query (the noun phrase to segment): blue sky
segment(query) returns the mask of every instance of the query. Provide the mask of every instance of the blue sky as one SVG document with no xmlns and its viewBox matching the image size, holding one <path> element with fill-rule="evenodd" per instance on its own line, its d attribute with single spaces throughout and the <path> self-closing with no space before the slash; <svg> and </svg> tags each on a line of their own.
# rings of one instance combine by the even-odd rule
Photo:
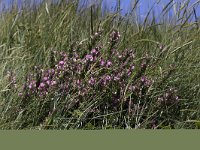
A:
<svg viewBox="0 0 200 150">
<path fill-rule="evenodd" d="M 162 15 L 161 17 L 160 14 L 163 8 L 170 0 L 140 0 L 138 5 L 137 8 L 137 13 L 139 14 L 139 18 L 142 20 L 144 19 L 148 12 L 151 8 L 154 5 L 153 10 L 156 16 L 156 18 L 159 18 L 159 15 L 162 19 Z M 121 9 L 121 14 L 123 15 L 130 11 L 132 7 L 135 0 L 121 0 L 121 5 L 120 3 Z M 112 12 L 114 11 L 117 5 L 117 1 L 119 0 L 103 0 L 102 8 L 106 8 L 108 10 Z M 172 8 L 167 15 L 170 17 L 171 15 L 172 17 L 174 13 L 177 8 L 182 6 L 186 0 L 174 0 L 175 4 Z M 0 9 L 0 11 L 3 7 L 5 8 L 9 8 L 9 5 L 12 4 L 13 1 L 18 1 L 19 8 L 21 6 L 21 2 L 26 0 L 1 0 Z M 191 0 L 190 3 L 190 5 L 195 4 L 193 3 L 197 2 L 196 7 L 195 7 L 197 11 L 197 16 L 200 17 L 200 0 Z M 83 4 L 83 1 L 89 1 L 85 4 L 88 5 L 92 2 L 93 4 L 94 2 L 99 0 L 83 0 L 82 1 Z M 44 0 L 29 0 L 30 3 L 30 1 L 39 3 L 40 2 Z M 189 11 L 193 11 L 192 9 L 190 10 L 186 10 Z M 158 3 L 156 2 L 161 1 Z"/>
</svg>

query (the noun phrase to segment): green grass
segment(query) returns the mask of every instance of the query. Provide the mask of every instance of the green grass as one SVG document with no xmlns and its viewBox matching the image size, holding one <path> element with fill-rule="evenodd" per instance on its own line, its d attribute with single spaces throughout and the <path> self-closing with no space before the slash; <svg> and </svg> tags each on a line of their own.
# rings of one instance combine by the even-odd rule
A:
<svg viewBox="0 0 200 150">
<path fill-rule="evenodd" d="M 163 129 L 167 128 L 174 129 L 185 128 L 190 129 L 199 128 L 200 112 L 200 39 L 200 31 L 198 27 L 199 23 L 188 23 L 186 17 L 182 15 L 182 24 L 175 25 L 165 22 L 158 24 L 148 18 L 146 22 L 142 24 L 130 19 L 133 15 L 123 17 L 118 14 L 107 14 L 102 18 L 100 8 L 95 9 L 88 8 L 77 14 L 77 4 L 74 3 L 54 5 L 44 3 L 33 11 L 28 8 L 24 8 L 20 13 L 14 8 L 10 11 L 1 14 L 0 23 L 0 125 L 0 129 L 88 129 L 133 128 L 152 128 L 152 122 L 156 122 L 154 128 L 159 129 Z M 77 97 L 77 91 L 64 96 L 57 89 L 53 90 L 47 97 L 41 98 L 37 96 L 25 100 L 18 96 L 18 89 L 20 89 L 25 81 L 27 74 L 34 73 L 34 66 L 39 66 L 47 70 L 51 65 L 51 59 L 52 51 L 71 53 L 74 49 L 83 56 L 96 46 L 103 45 L 102 51 L 104 56 L 109 56 L 109 35 L 114 30 L 120 31 L 121 37 L 119 41 L 115 46 L 115 49 L 122 53 L 125 49 L 134 49 L 136 58 L 132 61 L 139 66 L 143 57 L 150 57 L 150 67 L 146 70 L 145 75 L 155 81 L 146 94 L 146 98 L 138 98 L 135 100 L 125 94 L 122 98 L 117 110 L 110 108 L 110 102 L 112 98 L 110 94 L 115 89 L 120 87 L 110 87 L 105 91 L 91 90 L 76 107 Z M 158 96 L 162 95 L 170 88 L 176 89 L 179 99 L 179 103 L 171 103 L 168 105 L 158 105 Z M 7 76 L 7 71 L 13 72 L 17 83 L 17 89 L 13 88 L 13 85 Z M 102 36 L 97 40 L 92 40 L 91 35 L 102 30 Z M 100 113 L 89 114 L 89 111 L 95 108 L 99 109 Z M 130 100 L 127 107 L 124 106 L 123 98 Z M 134 78 L 130 78 L 126 82 L 131 83 Z M 159 45 L 164 45 L 164 49 L 159 49 Z M 98 71 L 96 67 L 91 71 Z M 88 76 L 86 72 L 86 81 Z"/>
</svg>

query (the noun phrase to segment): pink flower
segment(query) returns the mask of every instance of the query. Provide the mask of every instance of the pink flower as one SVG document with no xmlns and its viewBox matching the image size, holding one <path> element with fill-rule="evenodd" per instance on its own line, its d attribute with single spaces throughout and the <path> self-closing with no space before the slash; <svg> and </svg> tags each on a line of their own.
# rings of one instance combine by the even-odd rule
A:
<svg viewBox="0 0 200 150">
<path fill-rule="evenodd" d="M 110 81 L 111 79 L 111 78 L 108 74 L 105 78 L 105 80 Z"/>
<path fill-rule="evenodd" d="M 43 81 L 47 81 L 48 79 L 48 77 L 44 77 L 43 80 Z"/>
<path fill-rule="evenodd" d="M 51 69 L 51 73 L 54 74 L 55 72 L 55 70 L 53 69 Z"/>
<path fill-rule="evenodd" d="M 106 66 L 106 67 L 110 67 L 112 64 L 112 62 L 108 60 Z"/>
<path fill-rule="evenodd" d="M 32 90 L 32 84 L 31 84 L 28 86 L 30 90 L 31 88 Z"/>
<path fill-rule="evenodd" d="M 88 84 L 94 85 L 95 83 L 95 79 L 92 77 L 91 77 L 88 82 L 90 83 Z"/>
<path fill-rule="evenodd" d="M 62 66 L 66 63 L 64 61 L 60 61 L 59 64 L 60 65 Z"/>
<path fill-rule="evenodd" d="M 45 84 L 42 82 L 41 82 L 38 88 L 40 90 L 44 90 L 45 88 Z"/>
<path fill-rule="evenodd" d="M 46 87 L 45 86 L 45 85 L 42 81 L 39 86 L 42 88 Z"/>
<path fill-rule="evenodd" d="M 130 71 L 129 70 L 127 75 L 130 76 L 132 72 Z"/>
<path fill-rule="evenodd" d="M 79 79 L 76 81 L 77 85 L 81 85 L 79 84 L 81 83 Z"/>
<path fill-rule="evenodd" d="M 144 76 L 141 77 L 141 82 L 145 82 L 146 81 L 146 77 Z"/>
<path fill-rule="evenodd" d="M 106 62 L 102 59 L 101 58 L 100 65 L 103 66 L 104 66 Z"/>
<path fill-rule="evenodd" d="M 135 68 L 135 66 L 133 64 L 131 67 L 131 70 L 134 70 Z"/>
<path fill-rule="evenodd" d="M 97 55 L 96 54 L 98 53 L 96 49 L 92 49 L 91 54 Z"/>
<path fill-rule="evenodd" d="M 36 87 L 36 81 L 31 81 L 29 85 L 28 84 L 29 89 L 34 89 L 32 88 Z"/>
<path fill-rule="evenodd" d="M 48 80 L 45 82 L 49 85 L 52 83 L 50 82 L 52 81 Z"/>
<path fill-rule="evenodd" d="M 88 54 L 89 55 L 86 55 L 85 59 L 86 57 L 86 60 L 92 61 L 91 62 L 94 60 L 93 56 Z"/>
<path fill-rule="evenodd" d="M 56 81 L 52 81 L 51 84 L 52 85 L 56 85 L 58 83 Z"/>
</svg>

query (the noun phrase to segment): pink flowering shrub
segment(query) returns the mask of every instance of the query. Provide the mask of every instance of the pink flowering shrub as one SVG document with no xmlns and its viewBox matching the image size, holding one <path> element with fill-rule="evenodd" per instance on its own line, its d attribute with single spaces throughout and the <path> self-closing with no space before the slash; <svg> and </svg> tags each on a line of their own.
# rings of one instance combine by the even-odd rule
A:
<svg viewBox="0 0 200 150">
<path fill-rule="evenodd" d="M 152 58 L 145 54 L 144 57 L 138 60 L 134 49 L 126 49 L 121 51 L 114 48 L 120 37 L 119 31 L 113 31 L 110 36 L 109 44 L 110 44 L 109 55 L 107 55 L 102 46 L 98 46 L 89 51 L 87 54 L 82 54 L 75 50 L 71 52 L 53 52 L 53 55 L 51 59 L 51 67 L 49 68 L 43 69 L 39 67 L 35 67 L 33 72 L 27 75 L 24 83 L 18 91 L 19 99 L 21 99 L 20 109 L 26 109 L 31 102 L 35 101 L 39 101 L 42 103 L 39 107 L 43 110 L 39 114 L 38 120 L 34 122 L 34 126 L 45 122 L 45 118 L 53 117 L 56 114 L 65 118 L 72 118 L 73 125 L 69 127 L 75 128 L 88 125 L 89 120 L 96 120 L 96 125 L 97 127 L 101 126 L 102 122 L 93 118 L 98 116 L 102 116 L 106 114 L 116 113 L 116 117 L 110 117 L 111 124 L 122 126 L 124 128 L 126 123 L 118 121 L 115 119 L 124 116 L 128 116 L 133 119 L 135 116 L 138 112 L 148 113 L 148 105 L 154 98 L 155 105 L 158 105 L 154 108 L 160 108 L 172 105 L 178 102 L 178 98 L 175 92 L 171 89 L 156 96 L 153 95 L 157 85 L 152 75 L 148 74 L 149 69 L 151 70 Z M 135 126 L 136 122 L 132 119 L 130 126 Z M 148 117 L 141 114 L 141 121 Z M 60 120 L 59 126 L 64 122 Z M 76 113 L 78 110 L 82 115 Z"/>
</svg>

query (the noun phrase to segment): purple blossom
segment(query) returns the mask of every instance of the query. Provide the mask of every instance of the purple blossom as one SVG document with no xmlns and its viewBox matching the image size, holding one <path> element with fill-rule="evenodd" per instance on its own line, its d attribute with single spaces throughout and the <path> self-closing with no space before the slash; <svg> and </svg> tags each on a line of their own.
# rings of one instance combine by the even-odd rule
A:
<svg viewBox="0 0 200 150">
<path fill-rule="evenodd" d="M 100 65 L 103 66 L 104 66 L 106 62 L 102 59 L 101 58 Z"/>
<path fill-rule="evenodd" d="M 45 82 L 49 85 L 52 83 L 50 82 L 52 81 L 48 80 Z"/>
<path fill-rule="evenodd" d="M 110 81 L 111 81 L 111 76 L 109 75 L 108 74 L 105 78 L 105 80 Z"/>
<path fill-rule="evenodd" d="M 64 61 L 60 61 L 59 64 L 60 65 L 62 66 L 66 63 Z"/>
<path fill-rule="evenodd" d="M 135 64 L 133 64 L 132 57 L 127 54 L 131 54 L 129 50 L 124 50 L 124 52 L 120 52 L 112 48 L 111 48 L 113 56 L 118 57 L 116 58 L 109 57 L 109 61 L 103 55 L 98 57 L 96 56 L 101 54 L 99 48 L 93 48 L 90 53 L 86 55 L 82 58 L 78 56 L 78 54 L 74 52 L 72 56 L 68 62 L 66 56 L 66 61 L 61 55 L 61 59 L 57 61 L 59 63 L 52 68 L 41 73 L 42 80 L 38 87 L 39 91 L 36 93 L 35 82 L 32 80 L 38 77 L 34 76 L 30 76 L 26 84 L 26 88 L 31 89 L 27 91 L 31 94 L 35 93 L 39 95 L 36 96 L 44 96 L 48 94 L 49 91 L 54 92 L 54 90 L 60 94 L 72 91 L 79 96 L 83 96 L 89 93 L 95 93 L 96 92 L 93 86 L 100 82 L 102 86 L 99 89 L 106 92 L 103 94 L 109 94 L 117 89 L 113 96 L 113 100 L 115 100 L 117 104 L 121 99 L 120 93 L 123 93 L 127 87 L 127 84 L 129 81 L 127 74 L 130 76 L 133 71 L 135 71 Z M 134 92 L 135 96 L 140 96 L 141 87 L 142 88 L 146 89 L 146 85 L 151 85 L 151 80 L 148 79 L 147 76 L 140 76 L 129 85 L 128 86 L 128 92 Z M 172 98 L 173 102 L 179 99 L 176 95 L 171 95 L 172 89 L 167 94 L 165 93 L 161 95 L 160 101 L 164 101 L 168 100 Z M 89 62 L 93 62 L 98 58 L 98 64 L 91 67 Z M 114 80 L 111 91 L 107 91 L 108 85 Z M 88 74 L 88 69 L 90 75 L 86 81 L 87 82 L 83 81 Z M 119 33 L 117 32 L 115 36 L 115 40 L 120 37 Z M 146 66 L 145 62 L 142 62 L 141 67 Z M 21 95 L 25 95 L 24 91 L 18 94 Z M 123 60 L 118 59 L 119 58 L 127 58 Z"/>
<path fill-rule="evenodd" d="M 111 76 L 107 75 L 103 77 L 102 80 L 103 85 L 106 85 L 110 80 L 111 82 Z"/>
<path fill-rule="evenodd" d="M 76 82 L 77 85 L 80 85 L 81 83 L 82 82 L 78 79 Z"/>
<path fill-rule="evenodd" d="M 135 67 L 136 66 L 132 65 L 131 66 L 128 70 L 127 72 L 128 76 L 130 76 Z"/>
<path fill-rule="evenodd" d="M 111 76 L 109 75 L 107 75 L 103 77 L 103 85 L 106 85 L 110 80 L 111 82 Z"/>
<path fill-rule="evenodd" d="M 146 86 L 149 87 L 152 83 L 152 81 L 148 79 L 147 78 L 146 76 L 142 76 L 141 78 L 141 82 Z"/>
<path fill-rule="evenodd" d="M 87 54 L 85 58 L 87 59 L 85 60 L 88 60 L 92 62 L 94 59 L 92 55 L 88 54 Z"/>
<path fill-rule="evenodd" d="M 57 82 L 56 81 L 52 81 L 51 84 L 52 86 L 57 84 Z"/>
<path fill-rule="evenodd" d="M 45 85 L 42 81 L 39 86 L 39 87 L 44 88 L 45 86 Z"/>
<path fill-rule="evenodd" d="M 48 77 L 44 77 L 43 80 L 44 82 L 48 80 Z"/>
<path fill-rule="evenodd" d="M 36 81 L 31 81 L 29 85 L 28 84 L 29 89 L 32 89 L 36 87 Z"/>
<path fill-rule="evenodd" d="M 29 84 L 28 88 L 29 86 L 29 89 L 32 89 L 32 84 Z"/>
<path fill-rule="evenodd" d="M 146 79 L 145 84 L 146 86 L 150 86 L 152 83 L 152 81 L 148 79 Z"/>
<path fill-rule="evenodd" d="M 89 82 L 90 85 L 94 85 L 95 83 L 95 79 L 92 77 L 91 77 L 88 82 Z"/>
<path fill-rule="evenodd" d="M 141 82 L 145 83 L 144 82 L 146 81 L 146 77 L 144 76 L 141 77 Z"/>
<path fill-rule="evenodd" d="M 129 76 L 130 76 L 132 72 L 129 70 L 127 74 Z"/>
<path fill-rule="evenodd" d="M 112 62 L 108 60 L 106 66 L 107 67 L 111 67 L 112 63 Z"/>
<path fill-rule="evenodd" d="M 96 49 L 92 49 L 91 52 L 92 55 L 94 56 L 98 54 L 98 51 Z"/>
<path fill-rule="evenodd" d="M 135 66 L 133 65 L 131 65 L 131 70 L 134 70 L 135 68 Z"/>
<path fill-rule="evenodd" d="M 48 72 L 50 74 L 54 74 L 55 72 L 55 70 L 53 69 L 49 69 Z"/>
</svg>

